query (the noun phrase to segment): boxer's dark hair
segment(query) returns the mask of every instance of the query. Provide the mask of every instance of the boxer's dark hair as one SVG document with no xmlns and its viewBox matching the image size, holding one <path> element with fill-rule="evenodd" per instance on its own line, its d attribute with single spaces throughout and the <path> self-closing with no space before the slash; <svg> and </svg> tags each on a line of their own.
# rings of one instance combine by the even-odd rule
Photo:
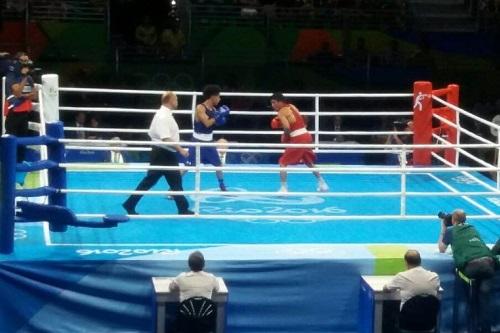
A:
<svg viewBox="0 0 500 333">
<path fill-rule="evenodd" d="M 203 98 L 206 100 L 213 96 L 219 96 L 221 91 L 221 90 L 220 86 L 216 85 L 208 85 L 204 87 L 203 92 Z"/>
<path fill-rule="evenodd" d="M 277 92 L 273 93 L 273 94 L 270 99 L 273 100 L 285 102 L 287 102 L 287 100 L 284 95 L 280 92 Z"/>
</svg>

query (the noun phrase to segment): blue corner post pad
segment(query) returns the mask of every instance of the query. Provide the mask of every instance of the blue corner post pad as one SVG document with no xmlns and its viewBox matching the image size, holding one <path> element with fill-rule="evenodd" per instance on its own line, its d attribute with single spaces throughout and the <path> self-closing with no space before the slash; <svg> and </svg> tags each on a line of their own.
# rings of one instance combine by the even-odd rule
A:
<svg viewBox="0 0 500 333">
<path fill-rule="evenodd" d="M 62 206 L 41 204 L 25 201 L 18 201 L 17 206 L 22 210 L 17 213 L 17 217 L 21 218 L 24 222 L 29 221 L 48 221 L 51 225 L 84 227 L 95 228 L 105 228 L 116 227 L 119 223 L 126 222 L 130 219 L 124 215 L 106 215 L 102 221 L 88 221 L 78 220 L 75 214 L 69 209 Z M 58 228 L 50 229 L 54 231 L 65 231 L 62 229 Z"/>
</svg>

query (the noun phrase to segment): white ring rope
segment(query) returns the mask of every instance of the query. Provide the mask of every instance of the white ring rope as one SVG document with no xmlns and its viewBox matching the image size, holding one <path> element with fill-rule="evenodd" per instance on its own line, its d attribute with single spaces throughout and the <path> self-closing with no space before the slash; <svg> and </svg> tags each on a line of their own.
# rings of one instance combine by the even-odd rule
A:
<svg viewBox="0 0 500 333">
<path fill-rule="evenodd" d="M 409 93 L 357 93 L 335 94 L 329 94 L 325 93 L 321 94 L 285 93 L 284 96 L 289 97 L 313 97 L 350 98 L 400 98 L 413 97 L 413 94 Z M 161 95 L 165 92 L 161 90 L 141 90 L 119 89 L 89 88 L 61 87 L 60 86 L 59 91 L 72 92 L 83 92 L 106 93 L 136 94 L 157 95 Z M 221 92 L 221 96 L 248 97 L 271 97 L 272 93 L 257 93 L 225 92 Z M 197 92 L 175 91 L 175 94 L 181 96 L 201 96 L 202 92 Z"/>
<path fill-rule="evenodd" d="M 83 163 L 59 163 L 59 167 L 71 169 L 114 170 L 197 170 L 209 172 L 212 171 L 224 171 L 228 172 L 235 171 L 240 172 L 244 171 L 259 172 L 274 172 L 285 171 L 299 173 L 308 173 L 315 171 L 326 173 L 351 174 L 356 173 L 422 173 L 443 172 L 447 173 L 463 171 L 497 171 L 498 167 L 451 167 L 447 168 L 439 167 L 393 167 L 389 168 L 385 167 L 362 168 L 356 167 L 343 168 L 333 167 L 316 167 L 312 168 L 298 167 L 247 167 L 223 166 L 219 167 L 202 165 L 193 167 L 185 166 L 157 166 L 145 165 L 140 167 L 136 166 L 109 164 Z"/>
<path fill-rule="evenodd" d="M 308 131 L 312 134 L 333 135 L 410 135 L 414 132 L 408 131 Z M 131 129 L 109 128 L 81 127 L 64 127 L 64 131 L 76 131 L 99 132 L 131 133 L 148 133 L 150 129 Z M 262 130 L 264 131 L 246 130 L 214 130 L 213 134 L 228 134 L 251 135 L 259 134 L 268 135 L 283 135 L 282 131 L 270 131 Z M 193 133 L 193 129 L 187 130 L 180 130 L 179 134 L 189 134 Z"/>
<path fill-rule="evenodd" d="M 465 150 L 461 148 L 454 148 L 458 151 L 465 156 L 468 157 L 478 163 L 484 165 L 482 166 L 494 168 L 495 166 L 491 164 L 484 161 L 470 153 Z M 450 142 L 435 134 L 433 134 L 433 136 L 437 141 L 442 142 L 446 145 L 452 144 Z M 442 148 L 446 149 L 445 147 Z"/>
<path fill-rule="evenodd" d="M 499 130 L 500 129 L 500 125 L 498 125 L 494 123 L 487 120 L 481 118 L 467 111 L 440 98 L 436 96 L 432 96 L 433 99 L 452 109 L 461 114 L 469 117 L 484 124 L 497 130 Z"/>
<path fill-rule="evenodd" d="M 145 151 L 143 152 L 151 151 L 151 148 L 143 148 L 111 146 L 66 146 L 65 148 L 68 150 L 89 150 L 112 151 Z M 352 150 L 330 149 L 325 150 L 321 149 L 316 152 L 323 153 L 343 153 L 347 154 L 370 153 L 376 153 L 393 154 L 401 152 L 403 150 L 397 150 L 393 149 L 389 150 Z M 224 149 L 226 154 L 229 153 L 283 153 L 285 149 Z"/>
<path fill-rule="evenodd" d="M 284 148 L 288 147 L 293 148 L 341 148 L 354 149 L 363 148 L 386 149 L 396 148 L 397 149 L 411 150 L 417 148 L 442 148 L 442 145 L 430 144 L 395 144 L 391 145 L 385 144 L 353 144 L 335 143 L 305 144 L 261 143 L 251 143 L 229 142 L 228 141 L 227 146 L 242 147 L 265 148 Z M 77 139 L 58 139 L 60 143 L 100 144 L 105 143 L 118 145 L 122 144 L 133 145 L 164 146 L 166 142 L 131 140 L 99 140 Z M 221 143 L 213 142 L 200 142 L 180 141 L 178 142 L 168 142 L 168 145 L 175 145 L 209 147 L 218 147 Z M 499 148 L 500 144 L 450 144 L 448 148 Z"/>
<path fill-rule="evenodd" d="M 458 126 L 452 122 L 445 118 L 435 114 L 433 116 L 448 125 L 456 129 L 462 131 L 460 132 L 468 135 L 475 139 L 484 143 L 492 144 L 496 144 L 496 143 L 481 137 L 466 129 L 464 127 Z"/>
<path fill-rule="evenodd" d="M 434 152 L 431 152 L 432 156 L 439 160 L 444 164 L 450 167 L 454 167 L 455 165 L 452 163 L 448 161 L 438 154 Z"/>
<path fill-rule="evenodd" d="M 100 189 L 58 189 L 58 193 L 89 194 L 109 194 L 120 195 L 125 194 L 129 195 L 133 194 L 151 196 L 178 195 L 180 194 L 194 196 L 227 196 L 231 197 L 240 196 L 271 196 L 284 197 L 307 196 L 334 197 L 400 197 L 403 192 L 289 192 L 252 191 L 248 192 L 232 191 L 193 191 L 171 191 L 149 190 L 149 191 Z M 457 193 L 451 192 L 404 192 L 406 196 L 422 197 L 435 196 L 446 197 L 461 196 L 465 195 L 470 196 L 483 196 L 487 195 L 496 196 L 500 196 L 500 191 L 488 192 L 483 191 L 481 192 L 461 192 Z"/>
<path fill-rule="evenodd" d="M 500 189 L 498 189 L 483 181 L 466 171 L 461 171 L 461 173 L 465 175 L 467 177 L 473 180 L 484 187 L 491 190 L 491 191 L 496 193 L 500 193 Z M 446 165 L 450 166 L 451 167 L 455 166 L 455 165 L 434 152 L 432 152 L 433 157 L 434 157 L 442 162 Z"/>
<path fill-rule="evenodd" d="M 84 107 L 62 106 L 58 110 L 65 111 L 73 111 L 78 112 L 82 111 L 87 112 L 119 112 L 140 113 L 155 114 L 159 109 L 128 108 L 114 107 Z M 340 111 L 336 112 L 332 111 L 322 111 L 317 115 L 322 116 L 378 116 L 382 115 L 391 116 L 410 116 L 414 113 L 410 111 Z M 272 116 L 276 116 L 276 111 L 263 110 L 261 111 L 245 111 L 231 110 L 231 115 L 253 115 L 262 116 L 267 115 Z M 172 114 L 185 114 L 192 115 L 193 110 L 180 109 L 178 110 L 173 110 Z M 317 113 L 313 111 L 301 111 L 301 115 L 313 116 Z"/>
<path fill-rule="evenodd" d="M 187 219 L 198 218 L 224 220 L 254 220 L 263 221 L 274 220 L 278 221 L 285 220 L 327 221 L 350 220 L 371 220 L 375 221 L 380 220 L 435 220 L 438 218 L 434 215 L 358 215 L 341 216 L 335 215 L 245 215 L 241 214 L 235 215 L 232 214 L 216 215 L 209 214 L 205 215 L 181 215 L 167 214 L 163 215 L 159 214 L 145 214 L 143 215 L 128 215 L 132 219 Z M 500 215 L 468 215 L 468 219 L 481 220 L 486 220 L 499 219 Z M 105 216 L 105 214 L 76 214 L 77 217 L 88 218 L 101 218 Z"/>
<path fill-rule="evenodd" d="M 159 109 L 152 109 L 132 108 L 110 107 L 75 107 L 61 106 L 58 110 L 64 111 L 87 112 L 109 112 L 111 113 L 116 112 L 123 113 L 121 112 L 135 113 L 139 113 L 152 114 L 156 113 Z M 194 112 L 191 110 L 176 110 L 172 113 L 177 114 L 191 114 Z"/>
</svg>

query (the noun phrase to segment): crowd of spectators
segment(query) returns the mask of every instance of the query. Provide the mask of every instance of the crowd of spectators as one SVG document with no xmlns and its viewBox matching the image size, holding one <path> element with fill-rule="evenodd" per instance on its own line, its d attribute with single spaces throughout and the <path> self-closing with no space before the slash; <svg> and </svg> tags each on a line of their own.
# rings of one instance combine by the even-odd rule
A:
<svg viewBox="0 0 500 333">
<path fill-rule="evenodd" d="M 75 0 L 71 1 L 57 0 L 38 0 L 34 1 L 28 0 L 6 0 L 3 9 L 8 13 L 7 17 L 23 17 L 27 8 L 31 17 L 37 17 L 50 18 L 55 20 L 60 19 L 66 19 L 70 17 L 81 17 L 83 16 L 92 17 L 93 15 L 104 14 L 107 4 L 107 0 L 98 0 L 82 1 Z"/>
<path fill-rule="evenodd" d="M 286 22 L 294 24 L 305 25 L 313 23 L 320 26 L 334 25 L 347 25 L 345 24 L 368 26 L 396 26 L 403 29 L 406 12 L 406 2 L 402 0 L 384 0 L 376 1 L 354 0 L 298 0 L 292 1 L 270 0 L 192 0 L 193 5 L 198 5 L 197 10 L 204 15 L 204 22 L 210 22 L 205 13 L 216 13 L 215 17 L 220 17 L 222 13 L 236 13 L 240 12 L 241 16 L 246 18 L 259 16 L 267 18 L 272 23 L 282 24 Z M 240 10 L 233 10 L 239 6 Z"/>
<path fill-rule="evenodd" d="M 143 2 L 135 0 L 112 0 L 110 4 L 111 8 L 111 30 L 114 40 L 114 44 L 118 49 L 123 50 L 125 55 L 129 54 L 169 60 L 175 60 L 183 58 L 186 44 L 186 39 L 181 20 L 178 14 L 178 7 L 170 1 L 156 0 L 148 2 L 148 6 L 144 6 Z"/>
<path fill-rule="evenodd" d="M 163 28 L 158 28 L 152 21 L 150 17 L 146 15 L 143 18 L 141 23 L 136 26 L 134 33 L 134 45 L 136 46 L 138 53 L 143 54 L 159 55 L 162 58 L 170 60 L 171 59 L 179 59 L 182 57 L 184 48 L 186 44 L 185 36 L 180 26 L 180 19 L 177 17 L 172 17 Z"/>
<path fill-rule="evenodd" d="M 226 5 L 249 6 L 254 6 L 254 7 L 270 5 L 288 8 L 329 8 L 360 8 L 382 9 L 397 8 L 404 5 L 404 0 L 382 0 L 378 1 L 360 0 L 291 0 L 293 1 L 285 0 L 192 0 L 191 2 L 196 5 Z"/>
</svg>

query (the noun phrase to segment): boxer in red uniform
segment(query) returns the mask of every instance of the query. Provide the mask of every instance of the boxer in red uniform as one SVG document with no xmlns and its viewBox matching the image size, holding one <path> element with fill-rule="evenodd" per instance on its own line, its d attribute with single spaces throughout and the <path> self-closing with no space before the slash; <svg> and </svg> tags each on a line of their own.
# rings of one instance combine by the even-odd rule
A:
<svg viewBox="0 0 500 333">
<path fill-rule="evenodd" d="M 272 108 L 279 113 L 271 122 L 271 128 L 276 129 L 282 128 L 284 132 L 281 139 L 281 143 L 312 144 L 312 139 L 311 135 L 306 128 L 304 120 L 299 111 L 295 106 L 289 103 L 281 93 L 276 93 L 271 96 L 271 102 Z M 290 165 L 303 163 L 307 166 L 311 168 L 315 167 L 314 163 L 317 158 L 311 148 L 287 148 L 279 160 L 280 167 L 284 168 Z M 329 187 L 318 171 L 312 171 L 318 181 L 318 185 L 317 190 L 323 192 L 329 191 Z M 281 185 L 280 192 L 287 192 L 287 172 L 283 170 L 280 173 Z"/>
</svg>

